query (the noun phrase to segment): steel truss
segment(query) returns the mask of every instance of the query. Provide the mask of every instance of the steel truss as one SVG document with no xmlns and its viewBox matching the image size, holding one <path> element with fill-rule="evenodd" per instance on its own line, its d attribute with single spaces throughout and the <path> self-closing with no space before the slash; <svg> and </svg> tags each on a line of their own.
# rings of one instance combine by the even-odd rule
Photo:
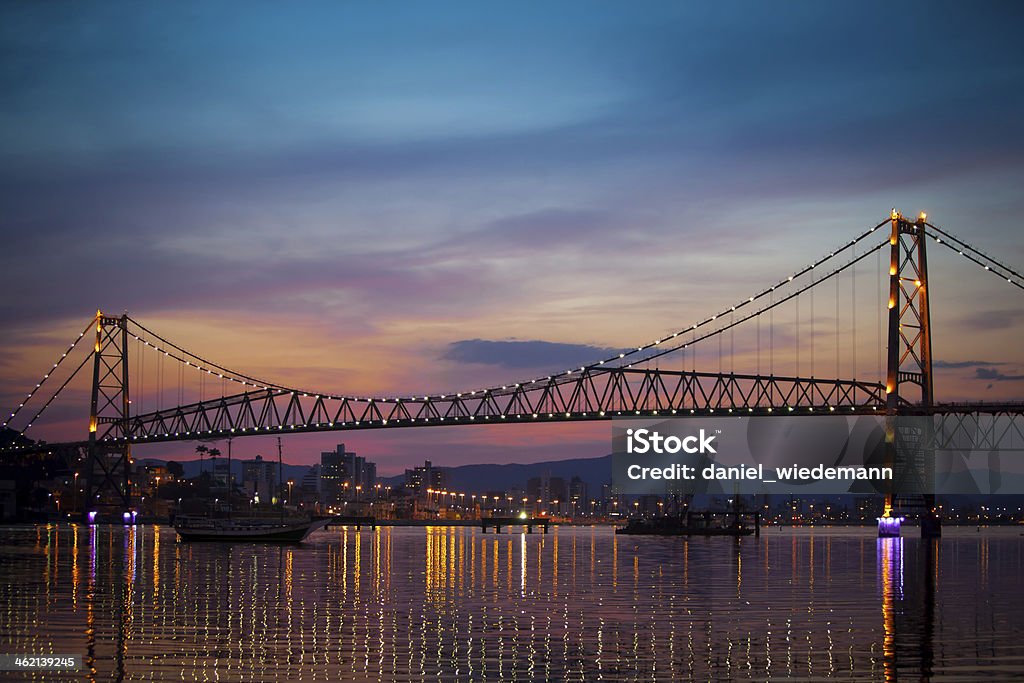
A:
<svg viewBox="0 0 1024 683">
<path fill-rule="evenodd" d="M 328 397 L 276 389 L 253 391 L 133 416 L 125 434 L 114 424 L 101 437 L 103 441 L 141 443 L 273 433 L 352 430 L 477 423 L 506 423 L 602 420 L 620 416 L 652 416 L 773 413 L 829 414 L 835 411 L 870 413 L 885 410 L 884 386 L 866 381 L 707 373 L 621 367 L 590 369 L 563 376 L 491 390 L 441 396 L 384 400 Z"/>
<path fill-rule="evenodd" d="M 1015 451 L 1024 451 L 1024 417 L 1020 406 L 998 410 L 988 410 L 982 405 L 982 410 L 975 412 L 947 412 L 935 414 L 932 419 L 934 433 L 931 447 L 937 450 Z"/>
</svg>

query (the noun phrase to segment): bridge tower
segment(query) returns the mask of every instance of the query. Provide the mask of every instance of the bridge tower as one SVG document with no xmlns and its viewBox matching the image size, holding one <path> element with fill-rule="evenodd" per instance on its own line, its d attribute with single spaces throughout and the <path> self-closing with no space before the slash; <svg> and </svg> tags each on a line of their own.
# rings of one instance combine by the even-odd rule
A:
<svg viewBox="0 0 1024 683">
<path fill-rule="evenodd" d="M 916 221 L 909 221 L 893 208 L 891 218 L 887 352 L 886 405 L 886 456 L 889 463 L 896 462 L 897 436 L 897 418 L 901 404 L 908 402 L 927 413 L 934 403 L 930 320 L 929 311 L 929 286 L 926 247 L 926 215 L 922 212 Z M 893 518 L 894 492 L 890 491 L 886 497 L 884 513 L 879 522 L 879 536 L 899 535 L 899 518 Z M 924 513 L 922 517 L 922 535 L 937 536 L 940 532 L 934 505 L 934 495 L 924 493 Z M 929 442 L 926 435 L 918 435 L 917 444 Z"/>
<path fill-rule="evenodd" d="M 131 453 L 127 438 L 129 431 L 129 379 L 127 315 L 116 317 L 107 316 L 97 311 L 95 322 L 96 337 L 93 356 L 93 377 L 91 394 L 89 432 L 86 463 L 86 512 L 90 522 L 94 521 L 98 512 L 120 513 L 125 522 L 134 521 L 131 481 Z"/>
</svg>

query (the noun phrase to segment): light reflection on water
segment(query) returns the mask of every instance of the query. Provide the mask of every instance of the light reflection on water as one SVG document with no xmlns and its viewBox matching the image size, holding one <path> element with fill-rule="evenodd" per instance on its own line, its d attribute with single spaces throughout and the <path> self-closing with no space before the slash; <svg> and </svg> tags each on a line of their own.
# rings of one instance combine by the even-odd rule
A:
<svg viewBox="0 0 1024 683">
<path fill-rule="evenodd" d="M 550 534 L 483 534 L 469 527 L 338 529 L 317 533 L 301 546 L 179 543 L 169 527 L 77 527 L 73 526 L 0 527 L 0 653 L 81 654 L 86 665 L 75 680 L 295 681 L 558 680 L 763 680 L 767 678 L 885 680 L 1013 680 L 1024 675 L 1024 651 L 1019 647 L 1024 601 L 1019 582 L 1024 562 L 1024 539 L 1018 530 L 947 529 L 943 540 L 875 539 L 871 530 L 774 530 L 758 539 L 617 537 L 607 528 L 557 528 Z M 69 680 L 63 674 L 35 674 L 35 680 Z"/>
</svg>

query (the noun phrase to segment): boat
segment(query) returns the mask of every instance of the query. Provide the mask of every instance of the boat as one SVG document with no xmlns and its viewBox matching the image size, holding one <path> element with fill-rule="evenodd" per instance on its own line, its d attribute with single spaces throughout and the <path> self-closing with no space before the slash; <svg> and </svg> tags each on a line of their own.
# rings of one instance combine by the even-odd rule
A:
<svg viewBox="0 0 1024 683">
<path fill-rule="evenodd" d="M 685 519 L 680 517 L 668 516 L 630 519 L 624 527 L 615 530 L 615 534 L 630 535 L 689 536 L 731 536 L 735 537 L 751 535 L 759 531 L 759 523 L 752 526 L 744 525 L 741 520 L 730 515 L 730 520 L 726 524 L 724 519 L 719 525 L 711 522 L 709 517 L 702 515 L 696 519 Z"/>
<path fill-rule="evenodd" d="M 182 516 L 175 520 L 173 527 L 182 541 L 264 542 L 298 543 L 304 540 L 312 533 L 330 522 L 332 518 L 308 519 L 289 519 L 245 518 L 223 519 L 204 517 Z"/>
<path fill-rule="evenodd" d="M 278 515 L 273 517 L 232 517 L 230 508 L 231 472 L 231 440 L 228 439 L 228 477 L 229 495 L 228 514 L 226 518 L 206 516 L 179 516 L 174 520 L 173 527 L 182 541 L 261 542 L 300 543 L 316 530 L 325 526 L 332 521 L 333 517 L 306 517 L 286 516 L 283 500 L 278 501 Z M 282 465 L 282 450 L 280 436 L 278 440 L 278 457 L 279 479 Z"/>
</svg>

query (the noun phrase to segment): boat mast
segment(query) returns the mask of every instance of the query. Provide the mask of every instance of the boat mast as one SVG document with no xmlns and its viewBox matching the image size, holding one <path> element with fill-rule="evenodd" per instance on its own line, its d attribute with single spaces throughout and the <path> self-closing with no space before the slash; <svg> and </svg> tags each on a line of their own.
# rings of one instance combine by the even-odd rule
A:
<svg viewBox="0 0 1024 683">
<path fill-rule="evenodd" d="M 232 515 L 232 439 L 228 437 L 228 469 L 226 478 L 227 482 L 227 495 L 228 519 L 231 519 Z"/>
<path fill-rule="evenodd" d="M 282 463 L 282 444 L 281 437 L 277 436 L 278 456 L 278 497 L 281 522 L 283 522 L 284 518 L 284 508 L 282 490 L 282 474 L 283 470 Z"/>
</svg>

